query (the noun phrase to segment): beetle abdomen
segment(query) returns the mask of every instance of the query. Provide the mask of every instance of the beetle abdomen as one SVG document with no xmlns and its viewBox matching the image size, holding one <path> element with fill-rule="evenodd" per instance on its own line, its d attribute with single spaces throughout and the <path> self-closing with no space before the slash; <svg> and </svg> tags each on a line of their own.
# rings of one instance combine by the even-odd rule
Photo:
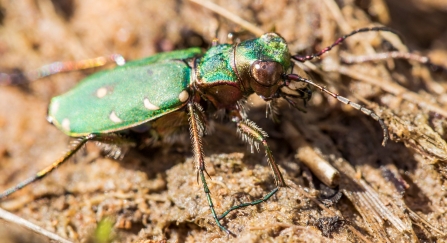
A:
<svg viewBox="0 0 447 243">
<path fill-rule="evenodd" d="M 122 67 L 97 73 L 85 79 L 76 87 L 63 95 L 53 98 L 49 107 L 48 117 L 51 122 L 68 135 L 73 136 L 82 136 L 92 133 L 108 133 L 127 129 L 152 120 L 182 107 L 189 98 L 190 73 L 191 69 L 186 63 L 180 60 L 168 60 L 160 63 L 138 66 Z"/>
</svg>

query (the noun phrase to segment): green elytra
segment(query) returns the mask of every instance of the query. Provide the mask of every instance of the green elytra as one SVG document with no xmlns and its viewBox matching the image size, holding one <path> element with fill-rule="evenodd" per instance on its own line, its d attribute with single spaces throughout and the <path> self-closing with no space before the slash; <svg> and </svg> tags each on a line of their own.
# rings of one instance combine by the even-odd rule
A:
<svg viewBox="0 0 447 243">
<path fill-rule="evenodd" d="M 283 98 L 296 108 L 295 99 L 308 101 L 312 93 L 307 85 L 312 85 L 324 92 L 379 121 L 384 132 L 384 144 L 388 137 L 388 132 L 382 120 L 373 112 L 308 80 L 290 72 L 292 64 L 291 59 L 306 61 L 322 55 L 351 35 L 367 31 L 391 31 L 383 26 L 357 30 L 337 40 L 334 44 L 311 56 L 291 56 L 285 40 L 275 33 L 267 33 L 258 38 L 232 45 L 226 44 L 217 45 L 204 52 L 197 48 L 158 54 L 144 59 L 131 62 L 111 70 L 99 72 L 84 79 L 75 88 L 60 96 L 53 98 L 48 110 L 48 120 L 69 136 L 78 138 L 78 142 L 63 156 L 33 176 L 0 194 L 0 200 L 29 184 L 42 178 L 70 158 L 88 141 L 96 141 L 119 144 L 133 141 L 116 135 L 141 125 L 147 126 L 164 124 L 165 128 L 178 119 L 182 125 L 189 125 L 196 167 L 213 217 L 219 228 L 226 232 L 230 233 L 219 221 L 231 212 L 244 207 L 259 204 L 269 199 L 282 187 L 286 185 L 266 140 L 267 134 L 253 122 L 247 119 L 241 100 L 254 93 L 269 102 L 278 98 Z M 202 108 L 203 103 L 207 107 L 214 106 L 214 110 L 224 109 L 228 117 L 236 124 L 238 132 L 242 135 L 242 139 L 258 148 L 260 144 L 264 149 L 277 186 L 262 198 L 254 201 L 237 205 L 232 207 L 219 216 L 217 215 L 205 177 L 206 172 L 201 138 L 206 130 L 206 120 L 209 111 Z M 12 76 L 4 82 L 14 83 Z M 52 71 L 49 75 L 60 72 Z M 39 71 L 47 71 L 46 67 Z"/>
<path fill-rule="evenodd" d="M 124 130 L 148 122 L 173 111 L 177 110 L 183 106 L 188 97 L 188 87 L 191 82 L 191 67 L 184 60 L 201 54 L 201 50 L 197 48 L 158 54 L 145 59 L 127 63 L 114 69 L 99 72 L 84 79 L 73 89 L 63 95 L 53 98 L 49 106 L 48 119 L 57 127 L 69 136 L 79 137 L 94 133 L 109 133 Z"/>
</svg>

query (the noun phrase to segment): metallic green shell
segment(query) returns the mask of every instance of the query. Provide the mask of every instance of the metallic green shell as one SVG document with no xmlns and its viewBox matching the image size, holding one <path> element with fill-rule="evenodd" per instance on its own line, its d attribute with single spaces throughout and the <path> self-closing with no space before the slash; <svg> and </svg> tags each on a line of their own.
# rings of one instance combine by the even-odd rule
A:
<svg viewBox="0 0 447 243">
<path fill-rule="evenodd" d="M 280 78 L 276 78 L 271 86 L 266 86 L 258 83 L 252 76 L 250 68 L 255 61 L 267 61 L 279 63 L 283 69 L 278 72 L 284 72 L 289 69 L 291 65 L 289 52 L 286 41 L 281 37 L 274 33 L 267 33 L 258 38 L 241 42 L 235 45 L 224 44 L 215 46 L 209 49 L 202 58 L 196 58 L 196 66 L 197 82 L 196 86 L 204 99 L 208 100 L 218 109 L 235 109 L 237 102 L 241 99 L 255 93 L 263 97 L 272 98 L 275 94 L 282 82 Z"/>
<path fill-rule="evenodd" d="M 283 67 L 286 71 L 291 65 L 291 60 L 290 55 L 286 41 L 281 37 L 274 33 L 267 33 L 258 38 L 241 42 L 237 47 L 236 54 L 236 59 L 242 59 L 242 58 L 250 62 L 257 60 L 267 60 L 279 62 Z M 242 65 L 243 61 L 241 60 L 239 61 L 242 62 L 237 65 Z"/>
<path fill-rule="evenodd" d="M 201 82 L 205 84 L 209 84 L 217 82 L 231 82 L 235 83 L 238 81 L 236 76 L 231 65 L 231 54 L 234 46 L 227 44 L 222 44 L 210 48 L 200 60 L 197 66 L 197 77 Z"/>
<path fill-rule="evenodd" d="M 148 122 L 177 110 L 184 106 L 190 94 L 190 86 L 193 81 L 192 76 L 197 75 L 197 86 L 204 98 L 211 101 L 216 108 L 234 108 L 238 100 L 258 90 L 254 87 L 249 68 L 252 63 L 257 60 L 267 60 L 279 62 L 286 71 L 291 65 L 287 44 L 283 38 L 273 33 L 268 33 L 258 38 L 242 42 L 236 45 L 223 44 L 212 47 L 205 54 L 198 48 L 162 53 L 146 58 L 128 63 L 111 70 L 102 71 L 86 78 L 73 89 L 63 95 L 53 98 L 49 107 L 48 120 L 69 136 L 85 136 L 92 133 L 107 133 L 121 131 Z M 191 72 L 191 67 L 184 61 L 197 56 L 195 73 Z M 260 93 L 270 95 L 275 92 L 274 87 Z"/>
<path fill-rule="evenodd" d="M 236 47 L 234 55 L 235 68 L 237 71 L 242 86 L 246 94 L 250 94 L 254 92 L 252 85 L 250 73 L 250 68 L 252 63 L 257 60 L 272 61 L 280 63 L 285 71 L 291 67 L 290 55 L 286 41 L 281 37 L 274 33 L 267 33 L 258 38 L 241 42 Z"/>
<path fill-rule="evenodd" d="M 185 50 L 163 53 L 139 60 L 131 62 L 117 68 L 96 73 L 84 79 L 74 88 L 68 92 L 52 99 L 48 112 L 48 120 L 65 133 L 71 136 L 83 136 L 93 133 L 106 133 L 124 130 L 147 122 L 183 107 L 189 95 L 189 87 L 191 80 L 191 68 L 182 60 L 202 54 L 201 50 L 197 48 L 193 48 Z"/>
</svg>

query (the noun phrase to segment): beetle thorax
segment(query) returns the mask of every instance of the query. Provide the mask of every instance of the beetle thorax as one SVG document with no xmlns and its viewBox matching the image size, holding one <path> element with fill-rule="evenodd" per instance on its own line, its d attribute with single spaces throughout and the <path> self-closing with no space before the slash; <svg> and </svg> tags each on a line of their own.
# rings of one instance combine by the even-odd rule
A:
<svg viewBox="0 0 447 243">
<path fill-rule="evenodd" d="M 223 44 L 210 48 L 203 57 L 196 59 L 195 64 L 195 76 L 194 87 L 201 97 L 212 102 L 216 108 L 220 109 L 223 108 L 233 108 L 236 104 L 243 96 L 239 82 L 236 75 L 231 66 L 231 58 L 230 58 L 233 46 L 228 44 Z"/>
<path fill-rule="evenodd" d="M 284 39 L 275 33 L 267 33 L 258 38 L 245 41 L 235 45 L 224 44 L 215 46 L 209 49 L 203 57 L 196 60 L 195 65 L 196 68 L 194 86 L 203 98 L 209 100 L 218 108 L 233 108 L 240 99 L 254 93 L 266 100 L 274 98 L 279 88 L 282 84 L 282 76 L 290 65 L 290 56 L 287 45 Z"/>
</svg>

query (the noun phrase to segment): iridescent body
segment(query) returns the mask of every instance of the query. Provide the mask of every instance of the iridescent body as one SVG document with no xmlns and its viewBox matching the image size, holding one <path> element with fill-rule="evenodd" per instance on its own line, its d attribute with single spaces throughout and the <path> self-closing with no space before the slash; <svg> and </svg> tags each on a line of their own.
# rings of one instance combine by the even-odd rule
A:
<svg viewBox="0 0 447 243">
<path fill-rule="evenodd" d="M 211 48 L 202 56 L 202 51 L 197 48 L 158 54 L 141 60 L 130 62 L 111 70 L 101 71 L 86 78 L 70 91 L 60 96 L 53 98 L 49 107 L 48 120 L 69 136 L 78 137 L 94 134 L 117 132 L 146 123 L 184 107 L 188 101 L 189 95 L 198 92 L 202 98 L 211 101 L 216 108 L 236 109 L 237 102 L 243 98 L 257 91 L 262 91 L 262 96 L 271 96 L 277 90 L 279 83 L 266 89 L 262 84 L 250 84 L 250 65 L 257 60 L 265 60 L 274 61 L 280 64 L 283 70 L 287 70 L 290 66 L 290 57 L 286 42 L 280 37 L 275 34 L 267 34 L 260 38 L 246 41 L 234 46 L 227 44 L 218 45 Z"/>
<path fill-rule="evenodd" d="M 75 137 L 84 136 L 94 133 L 109 133 L 124 130 L 158 118 L 183 107 L 188 97 L 184 97 L 184 91 L 189 92 L 189 87 L 191 83 L 191 67 L 184 60 L 201 54 L 201 50 L 197 48 L 192 48 L 187 50 L 159 54 L 145 59 L 127 63 L 114 69 L 98 72 L 82 80 L 77 87 L 62 95 L 53 98 L 49 107 L 48 119 L 66 134 Z"/>
<path fill-rule="evenodd" d="M 223 231 L 230 233 L 219 221 L 229 213 L 240 208 L 258 204 L 267 200 L 286 184 L 275 161 L 266 140 L 267 134 L 253 122 L 247 119 L 242 101 L 254 93 L 268 102 L 283 98 L 297 108 L 296 100 L 308 101 L 312 95 L 308 85 L 312 85 L 324 92 L 379 121 L 384 132 L 384 144 L 388 137 L 388 132 L 382 120 L 373 112 L 308 80 L 290 72 L 292 64 L 291 59 L 306 61 L 322 55 L 351 35 L 367 31 L 390 31 L 388 28 L 380 28 L 360 29 L 339 39 L 332 45 L 320 52 L 311 56 L 291 56 L 286 41 L 276 33 L 267 33 L 258 38 L 232 45 L 226 44 L 217 45 L 204 52 L 197 48 L 158 54 L 141 60 L 130 62 L 111 70 L 101 71 L 82 80 L 76 87 L 64 94 L 53 98 L 48 110 L 48 120 L 69 136 L 78 138 L 78 143 L 59 159 L 30 178 L 0 194 L 1 199 L 46 175 L 71 157 L 88 141 L 95 141 L 118 144 L 132 142 L 131 138 L 121 136 L 130 129 L 141 132 L 140 127 L 155 129 L 156 133 L 163 136 L 174 130 L 179 126 L 189 126 L 197 172 L 203 186 L 211 212 L 216 223 Z M 231 207 L 221 215 L 217 215 L 206 180 L 206 173 L 202 143 L 202 138 L 205 132 L 208 115 L 215 110 L 224 110 L 227 117 L 234 122 L 243 140 L 259 149 L 260 145 L 264 149 L 277 186 L 261 199 Z M 105 63 L 105 58 L 98 58 L 76 63 L 48 65 L 32 73 L 34 77 L 43 77 L 63 71 L 98 66 L 98 62 Z M 7 75 L 2 82 L 7 84 L 18 83 L 18 77 Z M 120 65 L 124 62 L 122 56 L 112 54 L 110 58 Z"/>
<path fill-rule="evenodd" d="M 215 221 L 222 230 L 229 232 L 218 221 L 231 211 L 241 207 L 258 204 L 270 198 L 285 183 L 265 139 L 268 135 L 247 118 L 239 102 L 255 92 L 267 101 L 279 97 L 279 88 L 284 85 L 284 72 L 290 69 L 291 64 L 289 51 L 285 40 L 276 34 L 268 33 L 259 38 L 245 41 L 235 45 L 224 44 L 214 46 L 205 53 L 196 48 L 159 54 L 145 59 L 128 63 L 111 70 L 99 72 L 82 80 L 75 88 L 60 96 L 53 98 L 49 107 L 48 120 L 69 136 L 79 137 L 85 141 L 91 140 L 111 142 L 110 133 L 119 133 L 144 124 L 151 129 L 158 119 L 162 119 L 164 128 L 178 120 L 189 121 L 193 148 L 197 168 Z M 278 187 L 268 194 L 263 199 L 231 208 L 220 217 L 216 214 L 206 182 L 204 158 L 201 139 L 205 132 L 207 112 L 202 109 L 202 105 L 214 106 L 213 110 L 224 109 L 228 117 L 237 124 L 238 131 L 242 134 L 243 139 L 259 148 L 259 143 L 264 147 Z M 46 170 L 38 175 L 42 176 L 52 170 Z M 296 92 L 296 97 L 304 99 L 300 94 Z M 162 133 L 164 129 L 157 129 L 157 133 Z"/>
</svg>

